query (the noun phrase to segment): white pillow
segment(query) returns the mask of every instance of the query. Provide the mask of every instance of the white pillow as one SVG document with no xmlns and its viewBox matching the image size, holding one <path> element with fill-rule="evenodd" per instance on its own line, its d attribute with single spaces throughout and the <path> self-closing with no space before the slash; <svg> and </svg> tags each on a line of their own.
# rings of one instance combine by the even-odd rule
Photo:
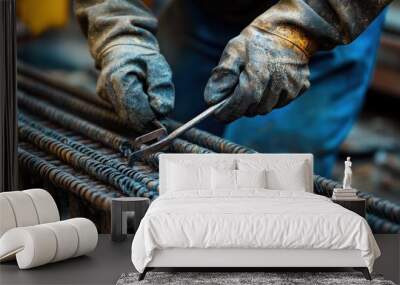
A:
<svg viewBox="0 0 400 285">
<path fill-rule="evenodd" d="M 166 160 L 166 164 L 167 168 L 172 164 L 181 165 L 187 167 L 213 167 L 219 169 L 232 169 L 232 170 L 236 169 L 236 160 L 233 159 L 229 160 L 223 159 L 213 160 L 207 159 L 207 155 L 204 155 L 204 159 L 200 160 L 192 160 L 190 159 L 191 155 L 187 154 L 183 155 L 182 154 L 182 158 L 176 159 Z M 200 156 L 202 155 L 197 155 Z"/>
<path fill-rule="evenodd" d="M 308 184 L 310 183 L 308 178 L 310 175 L 309 165 L 307 160 L 280 160 L 276 159 L 267 161 L 268 160 L 251 159 L 253 160 L 237 160 L 238 170 L 255 170 L 266 169 L 267 188 L 273 190 L 303 191 L 307 191 Z"/>
<path fill-rule="evenodd" d="M 166 165 L 166 170 L 167 174 L 166 181 L 166 192 L 171 191 L 200 190 L 212 190 L 211 183 L 211 168 L 222 169 L 236 169 L 236 162 L 235 160 L 199 161 L 191 161 L 187 159 L 178 159 L 180 160 L 169 161 Z"/>
<path fill-rule="evenodd" d="M 236 179 L 236 170 L 222 169 L 220 169 L 212 168 L 211 172 L 212 189 L 215 190 L 221 189 L 231 191 L 236 190 L 237 186 Z"/>
<path fill-rule="evenodd" d="M 212 168 L 211 172 L 211 176 L 212 186 L 213 190 L 228 190 L 232 191 L 237 190 L 243 188 L 267 188 L 266 170 L 255 171 L 239 170 L 234 170 L 218 169 Z"/>
<path fill-rule="evenodd" d="M 306 187 L 307 183 L 306 178 L 304 174 L 304 170 L 302 166 L 297 167 L 289 170 L 283 171 L 271 170 L 267 171 L 267 178 L 268 184 L 267 182 L 268 189 L 275 190 L 299 191 L 306 192 Z"/>
<path fill-rule="evenodd" d="M 237 188 L 267 188 L 267 172 L 264 168 L 263 170 L 258 170 L 253 171 L 245 170 L 235 170 L 236 174 Z"/>
<path fill-rule="evenodd" d="M 189 166 L 181 165 L 183 164 L 170 163 L 168 169 L 168 185 L 167 187 L 168 191 L 181 191 L 197 189 L 211 189 L 211 184 L 210 167 Z"/>
</svg>

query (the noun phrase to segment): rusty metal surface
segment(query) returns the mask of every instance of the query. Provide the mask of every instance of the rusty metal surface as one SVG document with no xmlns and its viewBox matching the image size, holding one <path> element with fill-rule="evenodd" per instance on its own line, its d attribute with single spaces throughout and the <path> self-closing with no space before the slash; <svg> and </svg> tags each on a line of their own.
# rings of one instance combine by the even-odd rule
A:
<svg viewBox="0 0 400 285">
<path fill-rule="evenodd" d="M 131 174 L 137 172 L 134 166 L 132 169 L 125 168 L 125 173 L 118 168 L 125 167 L 116 159 L 111 159 L 104 155 L 99 154 L 82 144 L 67 138 L 56 131 L 44 128 L 40 123 L 31 121 L 30 125 L 27 117 L 20 115 L 19 126 L 19 136 L 22 141 L 28 141 L 40 150 L 53 155 L 65 163 L 70 165 L 74 168 L 86 173 L 97 180 L 114 187 L 124 194 L 130 196 L 142 196 L 152 198 L 157 194 L 157 187 L 149 188 L 136 178 L 135 180 Z"/>
<path fill-rule="evenodd" d="M 74 170 L 66 165 L 52 161 L 49 161 L 49 157 L 43 152 L 38 151 L 33 147 L 25 143 L 20 143 L 18 153 L 19 163 L 23 166 L 31 170 L 32 174 L 44 177 L 62 189 L 66 189 L 82 199 L 83 199 L 91 203 L 96 209 L 106 209 L 110 207 L 111 198 L 124 196 L 107 185 L 105 185 L 97 182 L 89 178 L 88 176 L 78 173 Z"/>
<path fill-rule="evenodd" d="M 127 166 L 127 156 L 133 151 L 132 142 L 136 136 L 128 124 L 119 119 L 112 111 L 93 102 L 86 95 L 81 97 L 79 92 L 72 88 L 67 92 L 68 86 L 62 83 L 58 89 L 57 79 L 52 79 L 52 86 L 45 84 L 46 80 L 38 81 L 49 76 L 42 73 L 34 78 L 19 77 L 20 90 L 18 94 L 19 114 L 19 162 L 21 167 L 62 189 L 73 194 L 99 210 L 109 211 L 111 197 L 124 196 L 141 196 L 155 199 L 158 195 L 158 158 L 160 152 L 145 157 L 140 161 L 135 161 L 132 167 Z M 174 140 L 167 152 L 196 153 L 255 153 L 255 151 L 200 130 L 193 128 Z M 359 195 L 367 199 L 368 221 L 375 232 L 400 232 L 400 213 L 399 206 L 369 193 L 359 192 Z M 321 195 L 331 196 L 334 187 L 341 186 L 338 182 L 314 175 L 314 192 Z M 163 123 L 170 132 L 179 127 L 180 123 L 166 118 Z"/>
</svg>

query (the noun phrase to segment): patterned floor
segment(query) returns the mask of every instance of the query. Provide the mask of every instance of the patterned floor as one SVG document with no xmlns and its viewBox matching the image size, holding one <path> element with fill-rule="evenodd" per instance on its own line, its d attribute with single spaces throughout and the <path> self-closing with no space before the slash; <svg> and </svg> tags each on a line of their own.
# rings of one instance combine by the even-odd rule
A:
<svg viewBox="0 0 400 285">
<path fill-rule="evenodd" d="M 366 280 L 361 273 L 357 272 L 149 272 L 144 280 L 138 282 L 138 273 L 133 273 L 123 274 L 117 282 L 117 285 L 155 284 L 159 285 L 168 284 L 174 285 L 175 284 L 210 284 L 233 285 L 246 284 L 291 285 L 304 284 L 351 285 L 365 284 L 382 285 L 394 285 L 393 281 L 384 280 L 381 276 L 373 275 L 373 281 Z"/>
</svg>

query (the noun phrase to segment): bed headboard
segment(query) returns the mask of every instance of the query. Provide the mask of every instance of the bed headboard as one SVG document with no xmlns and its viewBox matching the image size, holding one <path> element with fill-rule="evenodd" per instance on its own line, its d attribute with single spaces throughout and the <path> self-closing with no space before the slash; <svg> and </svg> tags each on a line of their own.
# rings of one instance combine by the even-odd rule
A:
<svg viewBox="0 0 400 285">
<path fill-rule="evenodd" d="M 204 164 L 204 162 L 216 162 L 221 160 L 225 161 L 230 160 L 235 161 L 239 159 L 244 160 L 264 160 L 269 163 L 273 163 L 277 162 L 282 163 L 304 162 L 307 170 L 306 173 L 307 177 L 305 178 L 307 182 L 306 189 L 307 192 L 313 192 L 313 154 L 265 154 L 261 153 L 247 154 L 189 154 L 175 153 L 173 154 L 161 154 L 159 158 L 159 190 L 161 196 L 165 191 L 165 185 L 167 185 L 168 176 L 167 173 L 169 163 L 189 162 L 194 165 L 199 164 Z"/>
</svg>

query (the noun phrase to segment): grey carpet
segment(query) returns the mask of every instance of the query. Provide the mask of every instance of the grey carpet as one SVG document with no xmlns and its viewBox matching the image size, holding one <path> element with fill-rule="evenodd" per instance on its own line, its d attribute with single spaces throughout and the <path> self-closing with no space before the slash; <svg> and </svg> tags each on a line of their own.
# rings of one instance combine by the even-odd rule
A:
<svg viewBox="0 0 400 285">
<path fill-rule="evenodd" d="M 159 285 L 168 284 L 174 285 L 199 284 L 211 284 L 215 285 L 220 284 L 225 285 L 244 284 L 293 285 L 302 284 L 353 285 L 363 284 L 384 285 L 395 285 L 395 283 L 383 279 L 383 277 L 378 275 L 372 275 L 373 281 L 366 280 L 361 273 L 357 272 L 267 272 L 187 272 L 148 272 L 144 280 L 137 282 L 138 273 L 133 273 L 123 274 L 117 282 L 117 285 L 137 285 L 155 284 Z"/>
</svg>

